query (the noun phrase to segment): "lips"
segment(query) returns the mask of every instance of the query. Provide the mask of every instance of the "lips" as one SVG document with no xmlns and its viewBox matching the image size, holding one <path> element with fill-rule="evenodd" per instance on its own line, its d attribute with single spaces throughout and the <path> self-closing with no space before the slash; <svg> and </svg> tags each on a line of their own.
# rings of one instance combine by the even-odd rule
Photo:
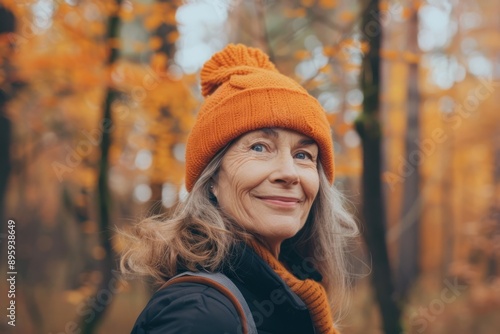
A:
<svg viewBox="0 0 500 334">
<path fill-rule="evenodd" d="M 285 209 L 292 209 L 298 206 L 301 201 L 300 199 L 295 197 L 273 196 L 257 196 L 257 198 L 261 200 L 265 203 L 273 207 L 275 207 Z"/>
<path fill-rule="evenodd" d="M 285 202 L 296 202 L 294 203 L 300 202 L 300 199 L 298 198 L 292 197 L 274 196 L 260 196 L 259 199 L 268 200 L 278 201 Z"/>
</svg>

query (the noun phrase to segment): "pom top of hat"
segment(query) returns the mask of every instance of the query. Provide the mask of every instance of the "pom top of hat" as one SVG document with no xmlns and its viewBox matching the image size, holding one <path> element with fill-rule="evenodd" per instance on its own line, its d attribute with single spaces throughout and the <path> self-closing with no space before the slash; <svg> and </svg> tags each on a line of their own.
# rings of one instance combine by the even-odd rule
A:
<svg viewBox="0 0 500 334">
<path fill-rule="evenodd" d="M 206 97 L 213 93 L 219 86 L 228 80 L 234 74 L 246 74 L 264 70 L 278 73 L 278 71 L 267 55 L 259 49 L 250 47 L 240 44 L 229 44 L 227 47 L 212 56 L 210 60 L 205 63 L 201 71 L 201 77 L 202 95 Z"/>
</svg>

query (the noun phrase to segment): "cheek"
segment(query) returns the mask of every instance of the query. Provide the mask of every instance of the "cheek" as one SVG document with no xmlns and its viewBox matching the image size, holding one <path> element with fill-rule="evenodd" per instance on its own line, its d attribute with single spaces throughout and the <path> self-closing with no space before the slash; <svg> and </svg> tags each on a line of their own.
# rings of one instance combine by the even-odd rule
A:
<svg viewBox="0 0 500 334">
<path fill-rule="evenodd" d="M 232 189 L 221 188 L 220 191 L 229 191 L 236 195 L 241 196 L 248 195 L 249 192 L 264 181 L 269 172 L 269 165 L 262 161 L 246 157 L 245 159 L 237 159 L 225 168 L 225 174 L 227 181 L 226 186 Z"/>
<path fill-rule="evenodd" d="M 319 190 L 319 177 L 318 173 L 315 169 L 314 171 L 310 171 L 305 177 L 303 180 L 304 180 L 304 190 L 309 198 L 313 200 L 316 196 Z"/>
<path fill-rule="evenodd" d="M 248 191 L 252 189 L 248 180 L 248 173 L 246 173 L 239 168 L 235 168 L 228 171 L 221 171 L 217 184 L 217 196 L 219 204 L 224 208 L 234 213 L 233 211 L 240 210 L 244 203 L 248 195 Z"/>
<path fill-rule="evenodd" d="M 227 177 L 227 181 L 224 186 L 220 190 L 220 192 L 227 197 L 228 197 L 233 201 L 239 201 L 242 197 L 245 191 L 246 186 L 245 179 L 241 177 L 239 173 L 235 173 Z"/>
</svg>

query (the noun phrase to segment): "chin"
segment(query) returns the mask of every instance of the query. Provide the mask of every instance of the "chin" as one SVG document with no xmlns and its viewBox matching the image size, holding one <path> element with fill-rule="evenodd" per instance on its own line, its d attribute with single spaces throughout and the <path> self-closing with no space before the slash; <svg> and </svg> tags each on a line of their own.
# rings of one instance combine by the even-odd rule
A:
<svg viewBox="0 0 500 334">
<path fill-rule="evenodd" d="M 269 231 L 274 237 L 279 238 L 283 240 L 290 238 L 294 236 L 299 232 L 303 225 L 302 223 L 295 220 L 289 220 L 277 219 L 269 221 L 266 225 L 268 226 L 272 226 Z"/>
</svg>

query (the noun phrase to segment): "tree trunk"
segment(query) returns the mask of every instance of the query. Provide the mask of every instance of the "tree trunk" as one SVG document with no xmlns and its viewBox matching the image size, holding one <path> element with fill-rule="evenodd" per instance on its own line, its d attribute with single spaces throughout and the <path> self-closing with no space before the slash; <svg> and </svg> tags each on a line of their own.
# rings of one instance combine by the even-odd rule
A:
<svg viewBox="0 0 500 334">
<path fill-rule="evenodd" d="M 404 180 L 404 194 L 399 242 L 399 259 L 397 281 L 397 291 L 400 299 L 405 298 L 418 273 L 419 237 L 420 224 L 419 223 L 421 210 L 419 184 L 420 182 L 419 171 L 420 160 L 425 158 L 419 148 L 419 105 L 420 99 L 418 87 L 418 62 L 410 62 L 408 80 L 409 84 L 408 91 L 407 117 L 406 152 L 405 161 L 409 164 L 408 168 L 413 171 Z M 408 37 L 409 43 L 409 51 L 414 53 L 418 52 L 417 36 L 418 30 L 418 18 L 416 10 L 409 23 Z"/>
<path fill-rule="evenodd" d="M 401 333 L 402 329 L 399 321 L 400 315 L 400 310 L 394 299 L 394 289 L 392 281 L 385 237 L 385 215 L 381 176 L 381 127 L 378 119 L 380 79 L 380 47 L 382 36 L 382 28 L 380 21 L 378 8 L 379 0 L 372 0 L 363 15 L 361 29 L 369 45 L 369 52 L 364 56 L 361 75 L 361 86 L 364 95 L 363 112 L 355 123 L 356 130 L 360 136 L 363 150 L 362 195 L 363 208 L 362 213 L 362 220 L 364 224 L 362 231 L 368 250 L 372 257 L 372 282 L 381 313 L 384 331 L 388 334 Z"/>
<path fill-rule="evenodd" d="M 115 254 L 111 243 L 110 216 L 111 198 L 108 183 L 109 157 L 109 151 L 111 144 L 111 133 L 113 130 L 113 123 L 111 109 L 112 104 L 118 93 L 109 86 L 103 108 L 103 116 L 99 125 L 103 129 L 101 145 L 101 155 L 99 167 L 98 182 L 97 186 L 98 192 L 98 204 L 99 232 L 100 244 L 106 254 L 100 265 L 102 280 L 98 288 L 95 296 L 91 300 L 93 316 L 82 319 L 82 334 L 92 334 L 103 318 L 116 293 L 116 285 L 117 283 L 112 271 L 115 266 Z M 107 33 L 107 37 L 108 41 L 118 38 L 120 20 L 116 11 L 109 19 Z M 111 47 L 108 59 L 107 64 L 110 68 L 114 64 L 118 58 L 118 49 Z M 115 0 L 118 9 L 120 7 L 122 0 Z"/>
</svg>

